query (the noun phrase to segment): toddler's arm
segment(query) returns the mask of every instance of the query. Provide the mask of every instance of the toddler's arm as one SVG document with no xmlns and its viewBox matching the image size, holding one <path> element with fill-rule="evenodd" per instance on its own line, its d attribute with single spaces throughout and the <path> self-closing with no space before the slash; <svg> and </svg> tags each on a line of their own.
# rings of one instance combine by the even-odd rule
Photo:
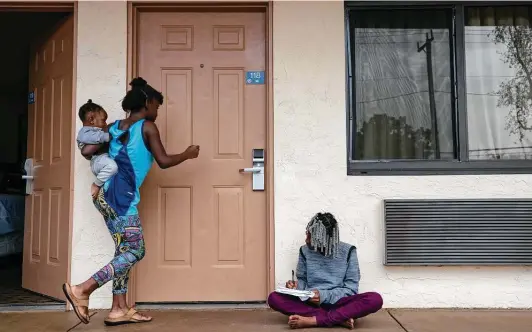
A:
<svg viewBox="0 0 532 332">
<path fill-rule="evenodd" d="M 98 144 L 94 144 L 96 145 L 84 145 L 81 149 L 81 154 L 88 160 L 90 160 L 94 154 L 97 154 L 100 150 L 102 146 Z"/>
<path fill-rule="evenodd" d="M 80 130 L 77 138 L 78 142 L 89 145 L 93 145 L 102 144 L 110 141 L 110 133 L 106 132 L 100 128 L 92 127 L 85 127 Z"/>
</svg>

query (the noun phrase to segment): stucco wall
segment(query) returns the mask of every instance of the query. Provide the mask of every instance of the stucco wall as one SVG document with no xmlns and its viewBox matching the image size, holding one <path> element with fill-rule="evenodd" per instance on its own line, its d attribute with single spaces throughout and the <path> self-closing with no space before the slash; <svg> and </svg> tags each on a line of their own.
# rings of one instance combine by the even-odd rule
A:
<svg viewBox="0 0 532 332">
<path fill-rule="evenodd" d="M 79 1 L 78 5 L 77 46 L 77 75 L 76 104 L 78 108 L 90 98 L 95 102 L 103 106 L 109 114 L 109 122 L 124 116 L 119 104 L 126 91 L 127 23 L 127 3 L 123 1 Z M 114 251 L 113 243 L 101 217 L 91 203 L 89 191 L 93 176 L 89 168 L 89 162 L 76 152 L 74 171 L 75 176 L 74 191 L 72 253 L 71 282 L 76 283 L 84 281 L 100 268 L 109 262 Z M 111 304 L 110 283 L 101 289 L 97 290 L 91 298 L 90 304 L 92 308 L 109 308 Z M 76 132 L 81 128 L 81 124 L 76 115 Z"/>
<path fill-rule="evenodd" d="M 369 177 L 346 177 L 345 146 L 345 76 L 343 3 L 335 1 L 325 2 L 276 2 L 274 7 L 275 160 L 276 280 L 282 284 L 295 266 L 298 249 L 302 243 L 305 224 L 317 210 L 329 210 L 340 218 L 342 239 L 357 245 L 362 272 L 361 291 L 376 290 L 383 293 L 386 307 L 532 307 L 532 275 L 529 268 L 387 268 L 383 266 L 383 229 L 382 200 L 388 198 L 530 197 L 531 175 L 494 176 Z M 126 88 L 127 12 L 125 2 L 82 2 L 78 2 L 77 108 L 90 98 L 105 107 L 112 121 L 122 116 L 119 104 Z M 71 282 L 81 282 L 110 260 L 113 250 L 112 241 L 100 217 L 91 204 L 88 193 L 92 177 L 88 163 L 77 153 L 75 157 L 75 170 L 72 265 Z M 111 303 L 110 284 L 93 294 L 91 301 L 92 308 L 109 308 Z"/>
<path fill-rule="evenodd" d="M 532 175 L 484 176 L 372 177 L 346 176 L 345 57 L 343 3 L 338 1 L 320 2 L 275 2 L 274 4 L 274 14 L 275 172 L 275 212 L 276 282 L 282 283 L 289 278 L 297 260 L 298 247 L 302 244 L 305 225 L 312 215 L 320 210 L 330 210 L 341 220 L 341 238 L 357 246 L 362 274 L 361 291 L 375 290 L 382 293 L 386 307 L 532 307 L 532 274 L 529 268 L 522 267 L 406 268 L 387 268 L 383 266 L 383 223 L 382 200 L 389 198 L 428 198 L 531 197 Z"/>
</svg>

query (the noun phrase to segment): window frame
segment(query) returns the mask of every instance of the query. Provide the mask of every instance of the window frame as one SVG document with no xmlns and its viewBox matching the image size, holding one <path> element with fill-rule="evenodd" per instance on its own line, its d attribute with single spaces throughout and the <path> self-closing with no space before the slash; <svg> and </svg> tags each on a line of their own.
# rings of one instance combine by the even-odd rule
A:
<svg viewBox="0 0 532 332">
<path fill-rule="evenodd" d="M 480 7 L 503 7 L 519 5 L 524 6 L 532 6 L 532 2 L 501 1 L 492 3 L 464 2 L 418 2 L 411 1 L 403 2 L 383 1 L 377 2 L 370 1 L 366 2 L 345 2 L 344 19 L 345 24 L 346 74 L 346 124 L 347 136 L 346 143 L 347 175 L 454 175 L 481 174 L 532 174 L 532 160 L 507 160 L 469 160 L 468 149 L 467 99 L 466 82 L 465 35 L 465 8 L 469 6 Z M 453 66 L 455 101 L 455 117 L 458 121 L 456 129 L 457 160 L 354 160 L 352 155 L 353 149 L 353 126 L 356 122 L 354 94 L 356 81 L 353 67 L 354 59 L 351 55 L 352 40 L 349 17 L 350 12 L 355 10 L 382 9 L 394 10 L 399 8 L 420 9 L 450 9 L 454 11 L 454 49 L 451 55 L 455 57 Z"/>
</svg>

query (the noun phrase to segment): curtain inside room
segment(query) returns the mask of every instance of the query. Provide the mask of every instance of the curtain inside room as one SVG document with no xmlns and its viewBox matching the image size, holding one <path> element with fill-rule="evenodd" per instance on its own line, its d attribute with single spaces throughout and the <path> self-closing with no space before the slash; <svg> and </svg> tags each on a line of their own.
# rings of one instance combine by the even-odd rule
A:
<svg viewBox="0 0 532 332">
<path fill-rule="evenodd" d="M 505 7 L 466 7 L 465 45 L 466 67 L 469 156 L 472 160 L 487 159 L 532 159 L 532 151 L 532 33 L 530 26 L 530 7 L 522 6 L 509 6 Z"/>
</svg>

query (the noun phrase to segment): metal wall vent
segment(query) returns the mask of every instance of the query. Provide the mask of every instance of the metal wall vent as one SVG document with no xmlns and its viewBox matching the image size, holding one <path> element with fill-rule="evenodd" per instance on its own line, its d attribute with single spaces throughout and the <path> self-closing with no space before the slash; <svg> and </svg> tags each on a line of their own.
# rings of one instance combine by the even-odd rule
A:
<svg viewBox="0 0 532 332">
<path fill-rule="evenodd" d="M 428 266 L 451 265 L 532 265 L 532 199 L 503 199 L 433 200 L 426 199 L 422 200 L 384 200 L 385 236 L 385 265 L 407 265 Z"/>
</svg>

